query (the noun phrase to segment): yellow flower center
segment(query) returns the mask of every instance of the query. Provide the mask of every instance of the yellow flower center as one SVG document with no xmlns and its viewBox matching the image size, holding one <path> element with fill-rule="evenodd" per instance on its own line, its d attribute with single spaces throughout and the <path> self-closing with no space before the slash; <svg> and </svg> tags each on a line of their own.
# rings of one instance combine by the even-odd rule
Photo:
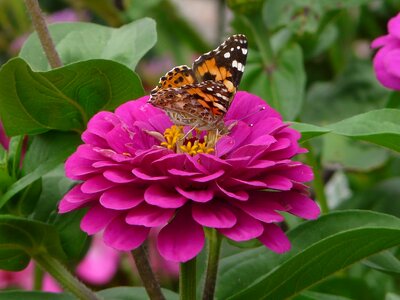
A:
<svg viewBox="0 0 400 300">
<path fill-rule="evenodd" d="M 214 152 L 215 144 L 217 139 L 214 132 L 210 131 L 205 135 L 202 136 L 202 132 L 196 129 L 192 130 L 188 133 L 184 134 L 183 130 L 183 126 L 174 125 L 164 131 L 164 137 L 165 141 L 161 142 L 161 146 L 174 151 L 177 153 L 187 153 L 193 156 L 200 153 L 204 153 L 209 154 Z"/>
</svg>

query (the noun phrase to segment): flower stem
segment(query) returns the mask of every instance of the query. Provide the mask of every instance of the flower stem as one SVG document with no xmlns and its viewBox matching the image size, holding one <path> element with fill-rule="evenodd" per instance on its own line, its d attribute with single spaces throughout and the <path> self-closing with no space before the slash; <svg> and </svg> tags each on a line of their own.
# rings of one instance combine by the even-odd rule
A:
<svg viewBox="0 0 400 300">
<path fill-rule="evenodd" d="M 45 270 L 65 288 L 77 297 L 77 299 L 86 300 L 99 300 L 99 298 L 87 287 L 83 284 L 75 277 L 56 259 L 52 257 L 47 254 L 38 254 L 33 256 L 33 258 L 40 267 Z"/>
<path fill-rule="evenodd" d="M 205 283 L 203 293 L 203 300 L 212 300 L 214 297 L 218 268 L 220 250 L 222 239 L 221 235 L 214 229 L 210 232 L 209 239 L 209 247 L 208 262 Z"/>
<path fill-rule="evenodd" d="M 329 212 L 329 208 L 327 202 L 327 200 L 324 189 L 324 184 L 321 173 L 321 166 L 314 153 L 312 145 L 308 142 L 307 141 L 306 146 L 306 147 L 309 151 L 306 156 L 307 158 L 307 162 L 313 169 L 314 174 L 313 187 L 316 197 L 317 200 L 321 208 L 323 214 L 324 213 L 325 214 Z"/>
<path fill-rule="evenodd" d="M 42 46 L 51 67 L 54 68 L 61 67 L 62 63 L 60 58 L 56 50 L 48 29 L 46 23 L 45 19 L 39 5 L 38 0 L 25 0 L 25 4 L 30 15 L 35 29 L 37 33 Z"/>
<path fill-rule="evenodd" d="M 180 300 L 192 300 L 196 299 L 196 258 L 193 258 L 193 259 L 187 262 L 183 263 L 180 264 L 180 273 L 179 284 L 180 296 Z"/>
<path fill-rule="evenodd" d="M 148 295 L 151 300 L 164 300 L 165 298 L 162 292 L 159 284 L 150 266 L 144 246 L 141 246 L 131 251 L 133 257 L 140 276 L 144 286 Z"/>
<path fill-rule="evenodd" d="M 34 275 L 33 290 L 38 290 L 38 291 L 42 290 L 43 284 L 44 272 L 35 262 L 34 267 Z"/>
</svg>

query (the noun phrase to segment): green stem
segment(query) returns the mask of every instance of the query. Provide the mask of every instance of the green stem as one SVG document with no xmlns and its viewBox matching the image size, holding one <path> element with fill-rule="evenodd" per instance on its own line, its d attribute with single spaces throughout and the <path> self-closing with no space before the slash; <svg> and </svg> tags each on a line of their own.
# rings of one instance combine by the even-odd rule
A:
<svg viewBox="0 0 400 300">
<path fill-rule="evenodd" d="M 32 256 L 36 262 L 42 269 L 46 271 L 64 287 L 77 297 L 77 299 L 86 300 L 99 300 L 99 298 L 87 287 L 82 283 L 67 270 L 59 261 L 52 257 L 48 255 L 44 254 L 38 254 Z"/>
<path fill-rule="evenodd" d="M 38 0 L 25 0 L 25 3 L 32 20 L 32 22 L 37 33 L 42 46 L 51 67 L 54 68 L 61 67 L 62 63 L 60 58 L 55 48 L 55 46 L 48 30 L 45 19 L 39 5 Z"/>
<path fill-rule="evenodd" d="M 207 267 L 206 278 L 203 293 L 203 300 L 212 300 L 214 297 L 215 288 L 216 284 L 218 268 L 220 249 L 221 248 L 222 236 L 214 229 L 212 229 L 209 236 L 209 246 L 208 263 Z"/>
<path fill-rule="evenodd" d="M 183 263 L 180 264 L 180 273 L 179 284 L 180 296 L 180 300 L 192 300 L 196 299 L 196 258 L 193 258 L 193 259 L 187 262 Z"/>
<path fill-rule="evenodd" d="M 307 158 L 307 162 L 313 169 L 314 174 L 313 187 L 316 197 L 317 200 L 321 208 L 323 214 L 324 213 L 325 214 L 329 212 L 329 208 L 327 202 L 327 200 L 324 189 L 324 184 L 321 173 L 321 166 L 313 150 L 313 149 L 312 145 L 308 142 L 304 144 L 306 145 L 305 146 L 309 151 L 306 156 Z"/>
<path fill-rule="evenodd" d="M 146 251 L 143 245 L 131 251 L 133 257 L 140 276 L 144 286 L 148 295 L 151 300 L 164 300 L 165 298 L 162 292 L 159 284 L 152 270 L 148 260 Z"/>
<path fill-rule="evenodd" d="M 35 263 L 34 266 L 34 275 L 33 290 L 38 290 L 38 291 L 42 290 L 44 274 L 43 270 Z"/>
</svg>

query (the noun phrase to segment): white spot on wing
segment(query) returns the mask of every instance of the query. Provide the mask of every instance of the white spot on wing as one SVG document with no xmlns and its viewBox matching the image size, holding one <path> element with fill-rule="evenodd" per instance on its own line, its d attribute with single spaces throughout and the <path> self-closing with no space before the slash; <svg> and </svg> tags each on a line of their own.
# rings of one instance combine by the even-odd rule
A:
<svg viewBox="0 0 400 300">
<path fill-rule="evenodd" d="M 234 68 L 238 68 L 238 63 L 235 59 L 232 63 L 232 67 Z"/>
<path fill-rule="evenodd" d="M 230 57 L 230 53 L 228 52 L 227 51 L 224 55 L 225 58 L 229 58 Z"/>
<path fill-rule="evenodd" d="M 245 56 L 247 53 L 247 48 L 242 48 L 242 52 Z"/>
</svg>

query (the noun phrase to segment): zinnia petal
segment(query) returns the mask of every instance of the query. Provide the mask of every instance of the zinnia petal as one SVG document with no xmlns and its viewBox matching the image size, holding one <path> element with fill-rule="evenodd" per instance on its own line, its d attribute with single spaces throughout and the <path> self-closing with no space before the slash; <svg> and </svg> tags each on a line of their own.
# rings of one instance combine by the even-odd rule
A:
<svg viewBox="0 0 400 300">
<path fill-rule="evenodd" d="M 125 221 L 125 217 L 120 216 L 114 219 L 106 228 L 104 232 L 104 242 L 109 246 L 118 250 L 123 251 L 130 251 L 140 246 L 146 239 L 148 235 L 150 229 L 146 227 L 142 226 L 129 225 Z"/>
<path fill-rule="evenodd" d="M 185 262 L 195 257 L 200 252 L 204 245 L 204 240 L 205 238 L 202 226 L 194 221 L 191 216 L 190 205 L 178 211 L 178 212 L 174 219 L 160 231 L 157 241 L 157 246 L 161 255 L 168 260 L 179 262 Z"/>
<path fill-rule="evenodd" d="M 284 233 L 277 225 L 273 224 L 264 224 L 264 231 L 262 235 L 257 238 L 262 242 L 262 243 L 273 251 L 279 253 L 283 253 L 289 251 L 291 247 L 289 239 L 288 239 Z"/>
</svg>

